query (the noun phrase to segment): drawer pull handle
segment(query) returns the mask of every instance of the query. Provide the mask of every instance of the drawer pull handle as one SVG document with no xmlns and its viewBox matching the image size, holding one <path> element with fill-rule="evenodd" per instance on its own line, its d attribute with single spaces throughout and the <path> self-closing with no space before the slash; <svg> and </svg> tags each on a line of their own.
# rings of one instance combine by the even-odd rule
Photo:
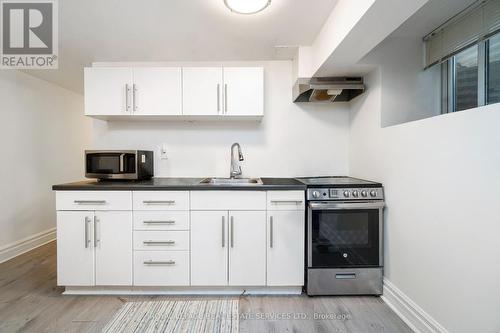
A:
<svg viewBox="0 0 500 333">
<path fill-rule="evenodd" d="M 143 261 L 144 265 L 175 265 L 176 262 L 174 260 L 164 261 L 157 261 L 150 260 L 146 261 Z"/>
<path fill-rule="evenodd" d="M 174 245 L 175 243 L 175 241 L 173 240 L 163 241 L 159 241 L 147 240 L 142 242 L 144 243 L 142 244 L 147 245 Z"/>
<path fill-rule="evenodd" d="M 274 204 L 296 204 L 298 205 L 303 203 L 303 201 L 301 200 L 272 200 L 271 203 Z"/>
<path fill-rule="evenodd" d="M 75 205 L 76 204 L 83 205 L 101 205 L 106 204 L 106 200 L 74 200 Z"/>
<path fill-rule="evenodd" d="M 166 204 L 172 205 L 170 204 L 175 204 L 175 200 L 157 200 L 159 201 L 151 200 L 146 200 L 142 202 L 147 205 L 153 205 L 157 204 L 161 205 Z"/>
<path fill-rule="evenodd" d="M 175 220 L 158 221 L 155 221 L 152 220 L 148 221 L 143 221 L 144 224 L 158 224 L 156 225 L 161 224 L 175 224 Z"/>
<path fill-rule="evenodd" d="M 336 274 L 335 277 L 337 279 L 356 279 L 356 274 L 354 273 L 344 273 L 342 274 Z"/>
</svg>

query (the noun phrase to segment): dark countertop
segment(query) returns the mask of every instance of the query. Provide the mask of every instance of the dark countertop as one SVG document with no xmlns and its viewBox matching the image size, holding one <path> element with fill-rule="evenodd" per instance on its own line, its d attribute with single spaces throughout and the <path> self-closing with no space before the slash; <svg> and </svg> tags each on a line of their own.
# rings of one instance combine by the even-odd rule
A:
<svg viewBox="0 0 500 333">
<path fill-rule="evenodd" d="M 146 190 L 306 190 L 306 185 L 292 178 L 261 178 L 264 185 L 223 185 L 199 184 L 203 178 L 152 178 L 151 180 L 131 181 L 123 181 L 119 180 L 111 181 L 101 180 L 103 181 L 91 180 L 55 185 L 51 189 L 61 191 L 74 191 L 97 190 L 110 191 L 131 190 L 135 191 Z"/>
</svg>

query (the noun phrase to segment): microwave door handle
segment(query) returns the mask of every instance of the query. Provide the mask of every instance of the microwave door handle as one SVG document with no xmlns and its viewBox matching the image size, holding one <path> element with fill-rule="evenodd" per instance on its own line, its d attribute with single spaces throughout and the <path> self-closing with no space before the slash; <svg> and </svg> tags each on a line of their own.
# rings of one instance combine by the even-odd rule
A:
<svg viewBox="0 0 500 333">
<path fill-rule="evenodd" d="M 120 154 L 119 165 L 119 170 L 122 174 L 124 171 L 124 158 L 125 154 Z"/>
</svg>

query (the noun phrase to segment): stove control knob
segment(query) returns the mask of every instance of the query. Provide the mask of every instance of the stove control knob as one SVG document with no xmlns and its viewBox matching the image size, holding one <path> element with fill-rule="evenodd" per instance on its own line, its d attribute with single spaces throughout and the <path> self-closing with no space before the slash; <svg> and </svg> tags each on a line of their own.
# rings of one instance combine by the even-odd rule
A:
<svg viewBox="0 0 500 333">
<path fill-rule="evenodd" d="M 349 196 L 350 198 L 350 192 L 346 190 L 346 191 L 343 192 L 344 197 L 348 198 Z"/>
<path fill-rule="evenodd" d="M 361 192 L 361 196 L 363 197 L 367 197 L 368 196 L 368 192 L 366 190 L 362 190 Z"/>
<path fill-rule="evenodd" d="M 355 189 L 352 193 L 353 197 L 357 197 L 356 198 L 359 196 L 359 192 L 356 190 Z"/>
<path fill-rule="evenodd" d="M 319 198 L 320 196 L 320 192 L 318 191 L 313 191 L 312 194 L 313 198 Z"/>
<path fill-rule="evenodd" d="M 375 190 L 371 190 L 370 193 L 371 198 L 372 197 L 376 197 L 377 195 L 377 191 Z"/>
</svg>

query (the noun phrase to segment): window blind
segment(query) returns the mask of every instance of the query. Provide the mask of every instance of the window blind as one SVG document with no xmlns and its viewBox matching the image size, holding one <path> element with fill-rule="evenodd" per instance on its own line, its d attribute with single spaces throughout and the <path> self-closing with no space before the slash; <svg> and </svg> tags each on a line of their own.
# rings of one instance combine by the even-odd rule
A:
<svg viewBox="0 0 500 333">
<path fill-rule="evenodd" d="M 467 47 L 471 46 L 492 34 L 500 30 L 500 0 L 479 1 L 463 12 L 454 17 L 429 35 L 424 38 L 425 48 L 425 66 L 426 68 L 443 61 Z"/>
</svg>

